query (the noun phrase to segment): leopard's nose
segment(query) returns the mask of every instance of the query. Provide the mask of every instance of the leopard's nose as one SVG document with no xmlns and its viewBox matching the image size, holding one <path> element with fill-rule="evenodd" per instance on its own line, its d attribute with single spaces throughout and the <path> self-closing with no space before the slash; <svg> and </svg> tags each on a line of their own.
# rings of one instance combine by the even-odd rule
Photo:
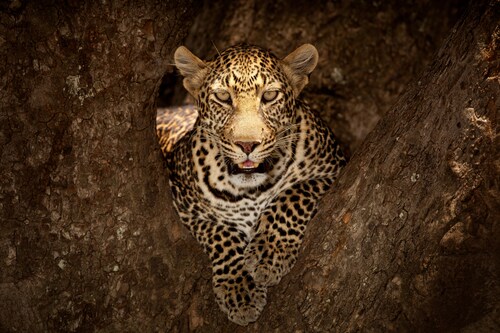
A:
<svg viewBox="0 0 500 333">
<path fill-rule="evenodd" d="M 260 142 L 256 141 L 246 141 L 248 142 L 242 141 L 236 141 L 235 144 L 240 147 L 243 151 L 245 153 L 248 155 L 249 154 L 256 148 L 256 146 L 260 144 Z"/>
</svg>

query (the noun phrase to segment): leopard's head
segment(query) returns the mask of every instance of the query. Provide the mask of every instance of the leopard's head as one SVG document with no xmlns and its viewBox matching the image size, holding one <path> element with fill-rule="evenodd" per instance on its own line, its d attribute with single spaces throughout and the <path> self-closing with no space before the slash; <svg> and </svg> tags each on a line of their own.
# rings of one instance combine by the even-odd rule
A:
<svg viewBox="0 0 500 333">
<path fill-rule="evenodd" d="M 279 157 L 279 152 L 290 140 L 289 132 L 295 127 L 295 100 L 308 81 L 308 76 L 317 65 L 318 53 L 314 46 L 306 43 L 281 60 L 268 51 L 255 46 L 239 45 L 228 48 L 211 61 L 203 61 L 197 57 L 184 46 L 179 47 L 175 53 L 175 64 L 184 77 L 183 85 L 197 101 L 199 116 L 197 125 L 202 127 L 216 143 L 228 165 L 231 182 L 237 187 L 252 187 L 261 185 L 267 178 L 267 173 L 273 160 Z"/>
</svg>

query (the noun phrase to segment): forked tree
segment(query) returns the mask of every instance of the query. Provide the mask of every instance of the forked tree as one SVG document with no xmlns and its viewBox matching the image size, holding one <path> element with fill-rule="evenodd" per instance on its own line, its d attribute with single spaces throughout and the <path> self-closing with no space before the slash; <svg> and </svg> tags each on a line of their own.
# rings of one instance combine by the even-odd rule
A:
<svg viewBox="0 0 500 333">
<path fill-rule="evenodd" d="M 211 292 L 209 263 L 194 240 L 180 224 L 172 209 L 165 168 L 154 132 L 155 100 L 160 82 L 174 51 L 188 31 L 194 4 L 183 2 L 105 2 L 11 1 L 0 5 L 0 106 L 0 219 L 0 331 L 54 332 L 255 331 L 436 331 L 499 332 L 499 267 L 500 257 L 497 118 L 500 92 L 498 55 L 500 8 L 498 1 L 473 2 L 439 50 L 425 74 L 415 79 L 358 148 L 333 189 L 323 200 L 320 210 L 310 225 L 298 263 L 279 285 L 269 290 L 268 304 L 258 321 L 244 329 L 230 323 L 217 307 Z"/>
</svg>

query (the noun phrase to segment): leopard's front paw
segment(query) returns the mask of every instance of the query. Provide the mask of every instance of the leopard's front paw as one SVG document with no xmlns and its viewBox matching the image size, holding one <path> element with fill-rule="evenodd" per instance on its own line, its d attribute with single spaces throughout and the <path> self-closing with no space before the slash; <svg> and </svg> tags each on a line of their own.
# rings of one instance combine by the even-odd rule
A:
<svg viewBox="0 0 500 333">
<path fill-rule="evenodd" d="M 227 314 L 229 319 L 237 324 L 244 326 L 257 320 L 266 304 L 267 292 L 267 288 L 263 286 L 256 284 L 254 280 L 250 274 L 247 273 L 242 276 L 237 277 L 236 279 L 218 280 L 214 279 L 214 290 L 217 302 L 222 311 Z"/>
<path fill-rule="evenodd" d="M 296 258 L 296 253 L 291 252 L 289 253 L 283 248 L 282 244 L 274 244 L 269 242 L 260 234 L 258 234 L 247 247 L 244 254 L 245 258 L 245 266 L 257 283 L 266 286 L 272 286 L 278 284 L 283 276 L 288 273 L 295 262 Z"/>
</svg>

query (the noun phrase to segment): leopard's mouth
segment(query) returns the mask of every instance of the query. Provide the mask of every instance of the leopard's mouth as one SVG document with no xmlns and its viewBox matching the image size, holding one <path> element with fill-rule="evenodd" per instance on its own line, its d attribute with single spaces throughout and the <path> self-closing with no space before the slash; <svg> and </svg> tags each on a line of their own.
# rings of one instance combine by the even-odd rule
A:
<svg viewBox="0 0 500 333">
<path fill-rule="evenodd" d="M 266 173 L 271 170 L 272 166 L 271 162 L 267 159 L 260 163 L 254 162 L 250 160 L 247 160 L 241 163 L 236 164 L 228 161 L 228 172 L 233 175 L 238 174 Z"/>
</svg>

